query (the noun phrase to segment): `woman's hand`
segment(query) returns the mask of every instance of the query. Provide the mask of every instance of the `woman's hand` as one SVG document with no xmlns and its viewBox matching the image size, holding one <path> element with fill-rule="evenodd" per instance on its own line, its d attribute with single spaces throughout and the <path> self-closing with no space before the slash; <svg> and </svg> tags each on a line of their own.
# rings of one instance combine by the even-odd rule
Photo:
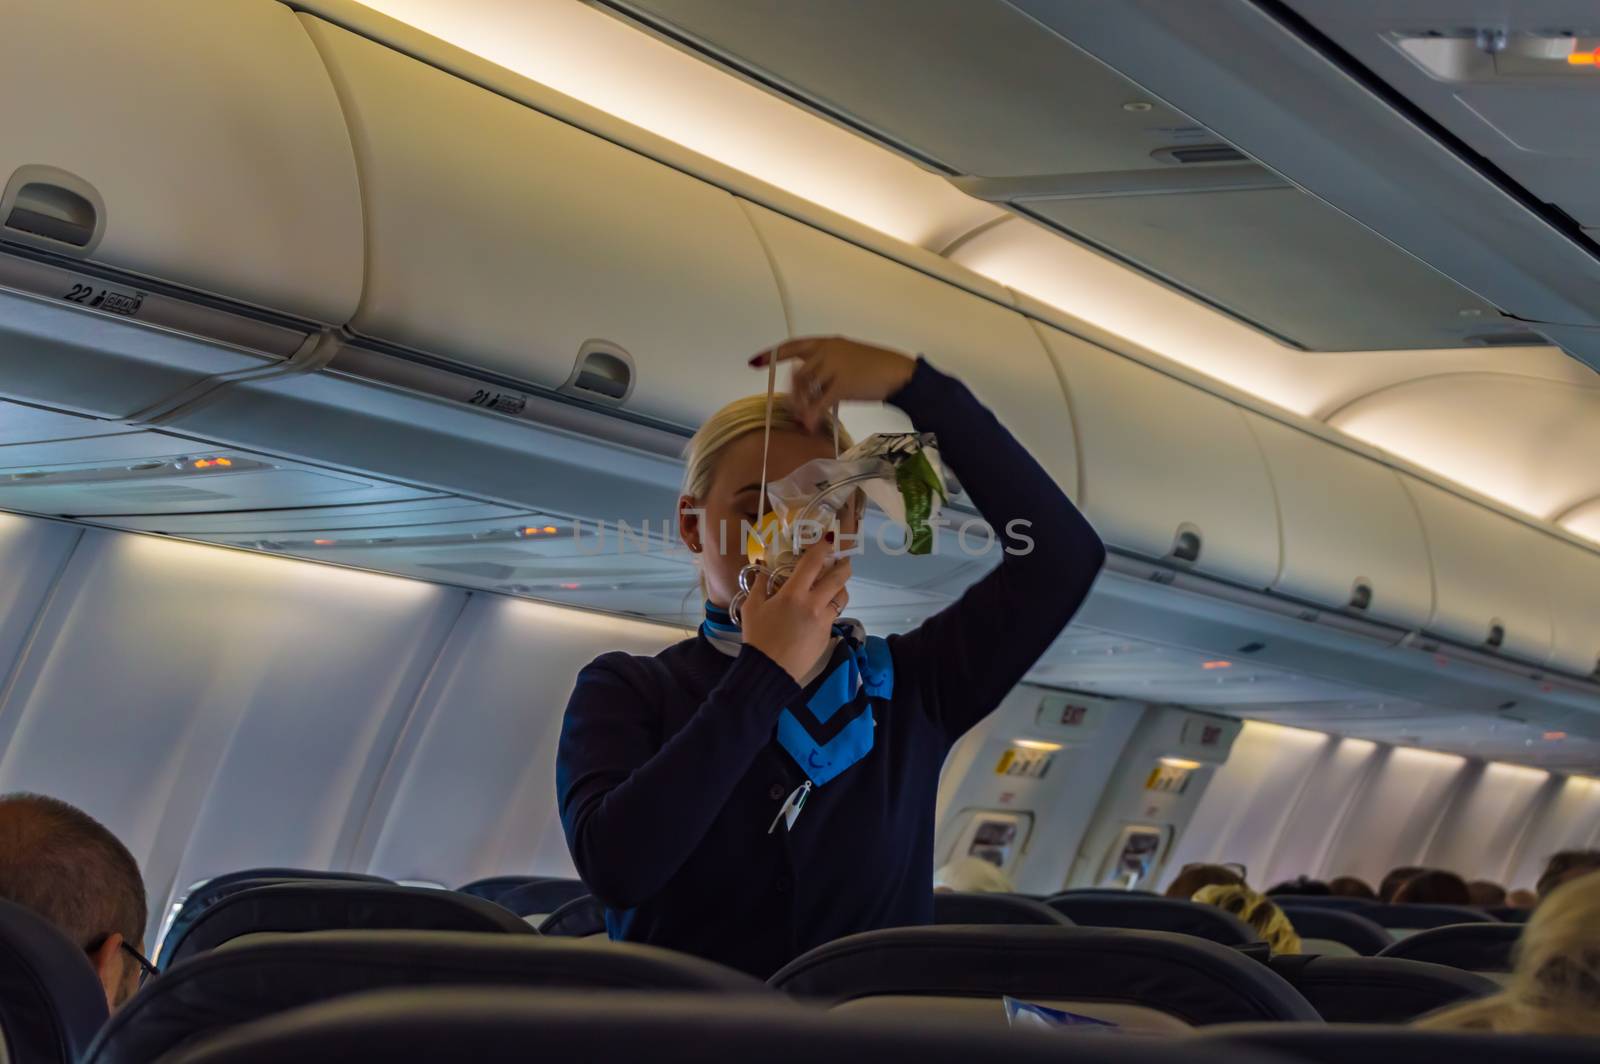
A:
<svg viewBox="0 0 1600 1064">
<path fill-rule="evenodd" d="M 845 586 L 850 574 L 850 558 L 833 559 L 832 535 L 807 547 L 787 581 L 774 593 L 768 594 L 766 580 L 758 578 L 741 608 L 742 641 L 762 651 L 800 683 L 823 654 L 831 636 L 831 625 L 842 612 L 849 598 Z"/>
<path fill-rule="evenodd" d="M 839 402 L 848 400 L 881 401 L 894 394 L 908 382 L 915 367 L 915 360 L 904 353 L 847 338 L 835 337 L 799 337 L 760 353 L 751 360 L 751 366 L 765 367 L 772 361 L 799 360 L 791 379 L 793 411 L 809 431 L 816 431 L 822 414 Z"/>
</svg>

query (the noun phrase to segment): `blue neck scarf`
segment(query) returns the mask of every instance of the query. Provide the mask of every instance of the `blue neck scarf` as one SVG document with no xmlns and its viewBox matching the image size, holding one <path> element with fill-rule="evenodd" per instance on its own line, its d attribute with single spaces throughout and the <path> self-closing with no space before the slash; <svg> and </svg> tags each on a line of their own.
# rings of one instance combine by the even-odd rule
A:
<svg viewBox="0 0 1600 1064">
<path fill-rule="evenodd" d="M 859 623 L 841 621 L 833 625 L 834 639 L 826 656 L 802 687 L 801 695 L 781 712 L 776 731 L 777 741 L 814 785 L 822 786 L 864 758 L 872 750 L 875 727 L 872 700 L 891 698 L 893 687 L 893 664 L 886 640 L 866 635 Z M 701 632 L 716 649 L 730 656 L 737 655 L 742 645 L 742 634 L 724 609 L 707 602 Z"/>
</svg>

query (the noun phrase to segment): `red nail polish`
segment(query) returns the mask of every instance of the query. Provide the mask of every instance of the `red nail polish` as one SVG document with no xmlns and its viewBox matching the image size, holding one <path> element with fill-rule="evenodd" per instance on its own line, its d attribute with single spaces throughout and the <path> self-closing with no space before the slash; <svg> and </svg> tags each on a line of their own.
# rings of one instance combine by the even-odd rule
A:
<svg viewBox="0 0 1600 1064">
<path fill-rule="evenodd" d="M 754 355 L 749 361 L 749 365 L 758 368 L 766 365 L 767 357 L 765 353 Z"/>
<path fill-rule="evenodd" d="M 825 538 L 828 543 L 832 543 L 835 537 L 833 531 L 826 532 Z"/>
</svg>

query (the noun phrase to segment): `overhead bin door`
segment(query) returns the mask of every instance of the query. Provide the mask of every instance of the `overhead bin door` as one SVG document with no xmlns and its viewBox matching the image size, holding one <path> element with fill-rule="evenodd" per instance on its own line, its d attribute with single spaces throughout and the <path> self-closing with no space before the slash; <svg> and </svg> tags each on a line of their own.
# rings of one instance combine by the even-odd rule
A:
<svg viewBox="0 0 1600 1064">
<path fill-rule="evenodd" d="M 1546 592 L 1546 552 L 1543 534 L 1522 523 L 1403 473 L 1400 478 L 1415 500 L 1428 542 L 1437 600 L 1429 629 L 1441 636 L 1475 646 L 1487 646 L 1529 662 L 1544 663 L 1551 650 L 1551 613 Z"/>
<path fill-rule="evenodd" d="M 6 238 L 304 318 L 342 324 L 355 308 L 362 276 L 361 207 L 349 140 L 332 84 L 307 36 L 286 6 L 266 0 L 168 0 L 131 6 L 91 0 L 7 1 L 0 36 L 0 173 L 0 233 Z"/>
<path fill-rule="evenodd" d="M 636 372 L 625 407 L 684 424 L 697 423 L 710 404 L 758 389 L 761 380 L 745 366 L 749 355 L 783 337 L 783 314 L 770 266 L 743 210 L 731 195 L 656 162 L 307 15 L 304 22 L 326 58 L 344 102 L 360 162 L 370 252 L 367 286 L 352 327 L 362 335 L 429 352 L 518 381 L 554 388 L 566 385 L 586 344 L 631 361 Z M 579 394 L 605 402 L 627 387 L 625 377 L 607 377 L 615 363 L 603 363 Z"/>
<path fill-rule="evenodd" d="M 752 216 L 772 255 L 797 335 L 841 334 L 924 355 L 942 370 L 961 378 L 1021 441 L 1069 494 L 1077 490 L 1077 458 L 1071 421 L 1057 375 L 1035 331 L 1024 317 L 977 295 L 767 209 L 750 204 Z M 906 429 L 909 421 L 889 408 L 846 408 L 842 416 L 853 433 Z"/>
<path fill-rule="evenodd" d="M 1426 543 L 1414 509 L 1393 469 L 1270 419 L 1248 412 L 1243 415 L 1259 441 L 1271 474 L 1282 526 L 1282 562 L 1275 589 L 1332 608 L 1350 607 L 1372 617 L 1414 629 L 1427 625 L 1434 600 Z"/>
<path fill-rule="evenodd" d="M 1545 537 L 1546 559 L 1542 567 L 1549 596 L 1552 619 L 1552 646 L 1549 662 L 1553 667 L 1582 676 L 1600 675 L 1600 565 L 1600 554 L 1549 535 Z"/>
<path fill-rule="evenodd" d="M 1278 522 L 1268 475 L 1258 446 L 1237 407 L 1189 385 L 1053 328 L 1040 329 L 1063 377 L 1077 429 L 1082 473 L 1080 496 L 1086 512 L 1108 544 L 1150 557 L 1171 559 L 1251 587 L 1267 588 L 1277 576 L 1279 556 Z"/>
</svg>

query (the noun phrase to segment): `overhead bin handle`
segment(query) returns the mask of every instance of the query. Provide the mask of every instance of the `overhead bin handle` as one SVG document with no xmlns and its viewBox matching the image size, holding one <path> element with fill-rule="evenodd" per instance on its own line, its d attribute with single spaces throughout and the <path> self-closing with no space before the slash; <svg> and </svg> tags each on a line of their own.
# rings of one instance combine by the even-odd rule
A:
<svg viewBox="0 0 1600 1064">
<path fill-rule="evenodd" d="M 1175 560 L 1192 563 L 1197 561 L 1200 556 L 1203 544 L 1203 538 L 1198 528 L 1186 522 L 1180 525 L 1176 531 L 1170 555 Z"/>
<path fill-rule="evenodd" d="M 1498 648 L 1503 645 L 1505 637 L 1505 625 L 1497 619 L 1492 619 L 1485 642 L 1488 647 Z"/>
<path fill-rule="evenodd" d="M 1353 582 L 1352 590 L 1348 605 L 1351 609 L 1364 611 L 1370 608 L 1373 594 L 1373 590 L 1370 582 L 1364 578 L 1358 578 Z"/>
<path fill-rule="evenodd" d="M 91 254 L 103 235 L 105 220 L 103 201 L 91 184 L 72 173 L 50 166 L 30 164 L 18 168 L 10 177 L 0 198 L 0 229 L 6 239 L 80 256 Z"/>
<path fill-rule="evenodd" d="M 627 351 L 619 345 L 605 340 L 591 339 L 582 344 L 573 369 L 566 382 L 558 390 L 592 401 L 619 406 L 626 401 L 633 388 L 636 376 L 633 360 Z"/>
</svg>

